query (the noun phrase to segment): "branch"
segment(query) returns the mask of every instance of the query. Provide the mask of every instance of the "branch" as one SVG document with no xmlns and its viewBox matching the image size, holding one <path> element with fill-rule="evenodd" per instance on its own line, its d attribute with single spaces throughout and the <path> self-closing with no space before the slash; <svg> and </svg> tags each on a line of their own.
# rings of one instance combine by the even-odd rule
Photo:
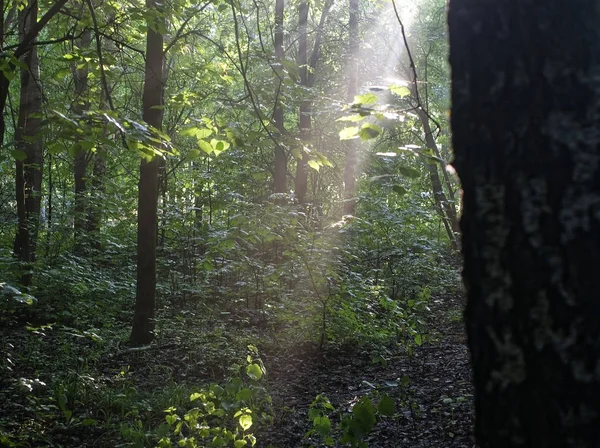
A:
<svg viewBox="0 0 600 448">
<path fill-rule="evenodd" d="M 103 55 L 98 26 L 97 18 L 91 0 L 85 0 L 89 8 L 93 23 L 95 36 L 96 45 L 97 49 L 101 83 L 109 105 L 111 111 L 115 110 L 108 84 L 104 67 Z"/>
<path fill-rule="evenodd" d="M 19 58 L 29 51 L 32 43 L 37 37 L 41 31 L 47 24 L 60 10 L 69 0 L 56 0 L 54 4 L 42 17 L 38 22 L 34 24 L 31 30 L 24 37 L 14 52 L 14 57 Z"/>
</svg>

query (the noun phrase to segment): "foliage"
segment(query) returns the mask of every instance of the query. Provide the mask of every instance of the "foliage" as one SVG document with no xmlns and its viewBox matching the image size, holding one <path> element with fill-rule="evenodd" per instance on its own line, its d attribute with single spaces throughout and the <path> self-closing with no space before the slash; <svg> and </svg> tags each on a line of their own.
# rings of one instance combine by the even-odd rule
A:
<svg viewBox="0 0 600 448">
<path fill-rule="evenodd" d="M 193 448 L 202 446 L 239 448 L 256 445 L 256 438 L 249 430 L 253 427 L 271 421 L 270 410 L 271 399 L 260 382 L 265 372 L 255 347 L 249 346 L 254 355 L 248 355 L 246 367 L 236 366 L 238 374 L 223 385 L 213 384 L 191 395 L 189 400 L 197 406 L 187 410 L 183 416 L 178 415 L 176 408 L 170 407 L 165 410 L 165 423 L 156 430 L 158 435 L 168 432 L 173 435 L 160 437 L 157 447 L 181 446 Z"/>
</svg>

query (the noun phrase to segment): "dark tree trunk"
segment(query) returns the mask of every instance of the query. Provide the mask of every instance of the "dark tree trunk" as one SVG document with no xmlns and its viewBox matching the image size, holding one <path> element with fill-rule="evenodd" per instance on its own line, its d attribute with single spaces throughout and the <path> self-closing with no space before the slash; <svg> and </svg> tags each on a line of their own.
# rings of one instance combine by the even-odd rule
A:
<svg viewBox="0 0 600 448">
<path fill-rule="evenodd" d="M 359 43 L 358 38 L 358 0 L 349 0 L 349 34 L 347 63 L 348 69 L 348 103 L 352 102 L 357 92 L 358 74 L 357 60 Z M 346 157 L 344 171 L 344 196 L 343 213 L 346 215 L 354 214 L 356 206 L 356 181 L 357 159 L 357 142 L 349 139 L 346 143 Z"/>
<path fill-rule="evenodd" d="M 102 205 L 104 190 L 106 171 L 106 154 L 103 152 L 97 152 L 93 158 L 93 163 L 91 185 L 91 197 L 88 203 L 87 218 L 87 233 L 92 247 L 97 250 L 101 249 L 100 238 L 100 233 L 102 217 Z"/>
<path fill-rule="evenodd" d="M 24 66 L 21 70 L 21 86 L 19 112 L 15 140 L 17 150 L 22 152 L 24 159 L 16 161 L 16 193 L 18 224 L 18 232 L 15 239 L 14 251 L 23 265 L 23 273 L 21 277 L 21 283 L 25 286 L 29 286 L 32 276 L 31 265 L 35 260 L 35 256 L 40 214 L 42 176 L 43 172 L 43 155 L 42 142 L 39 138 L 42 97 L 41 86 L 39 80 L 39 65 L 37 49 L 34 45 L 31 50 L 22 59 Z M 29 2 L 25 8 L 19 13 L 19 33 L 21 42 L 25 39 L 37 20 L 38 5 L 36 0 Z"/>
<path fill-rule="evenodd" d="M 87 173 L 89 163 L 92 156 L 91 151 L 78 147 L 76 150 L 74 162 L 74 191 L 75 195 L 74 208 L 74 247 L 75 253 L 82 253 L 86 244 L 85 237 L 87 226 L 87 210 L 88 206 Z M 75 99 L 72 105 L 72 110 L 75 115 L 80 115 L 89 107 L 88 94 L 89 87 L 88 85 L 89 69 L 87 64 L 82 68 L 77 68 L 75 65 L 72 70 L 75 90 Z M 79 49 L 87 49 L 91 42 L 91 32 L 87 29 L 77 43 Z"/>
<path fill-rule="evenodd" d="M 310 60 L 307 60 L 307 27 L 309 7 L 307 0 L 303 0 L 299 7 L 299 46 L 298 61 L 301 85 L 307 88 L 311 88 L 314 84 L 317 65 L 319 59 L 322 37 L 326 21 L 333 2 L 328 0 L 323 7 L 312 50 Z M 302 204 L 306 202 L 306 196 L 308 188 L 308 165 L 309 157 L 307 151 L 302 151 L 301 159 L 297 161 L 295 179 L 295 194 L 299 203 Z M 311 111 L 312 101 L 306 97 L 301 103 L 300 108 L 299 129 L 300 127 L 300 138 L 303 144 L 309 144 L 311 137 Z M 307 91 L 304 95 L 308 95 Z"/>
<path fill-rule="evenodd" d="M 448 236 L 453 248 L 457 251 L 460 246 L 458 237 L 460 233 L 459 221 L 454 198 L 454 193 L 450 184 L 446 184 L 451 198 L 450 201 L 446 194 L 439 172 L 438 163 L 428 159 L 427 166 L 434 196 L 434 199 Z M 440 152 L 436 142 L 432 131 L 428 114 L 422 109 L 418 109 L 417 114 L 422 124 L 425 135 L 426 144 L 436 157 L 440 158 Z"/>
<path fill-rule="evenodd" d="M 15 50 L 13 54 L 14 58 L 20 58 L 30 51 L 34 47 L 32 43 L 37 37 L 40 32 L 47 24 L 61 9 L 69 0 L 56 0 L 45 14 L 41 17 L 39 21 L 33 23 L 27 34 L 20 38 L 19 46 Z M 9 93 L 10 81 L 2 71 L 0 71 L 0 144 L 3 144 L 6 127 L 4 112 Z M 6 24 L 10 22 L 10 15 L 13 11 L 12 8 L 6 21 L 3 21 L 3 27 L 6 28 Z M 9 68 L 16 69 L 16 64 L 9 62 Z M 28 3 L 27 9 L 35 2 L 37 10 L 37 1 L 32 1 Z M 4 35 L 4 31 L 1 38 L 3 44 Z"/>
<path fill-rule="evenodd" d="M 307 32 L 307 24 L 309 7 L 307 0 L 301 0 L 299 7 L 299 45 L 297 62 L 299 67 L 300 79 L 301 86 L 308 87 Z M 304 204 L 308 185 L 307 166 L 309 158 L 307 152 L 302 149 L 301 157 L 297 162 L 295 180 L 295 193 L 298 203 Z M 308 144 L 311 132 L 311 115 L 310 117 L 311 102 L 307 99 L 302 99 L 299 110 L 299 117 L 300 139 L 303 144 Z"/>
<path fill-rule="evenodd" d="M 451 0 L 449 14 L 452 79 L 452 125 L 456 168 L 463 184 L 463 233 L 464 277 L 469 298 L 465 315 L 475 383 L 476 433 L 480 448 L 588 448 L 600 446 L 600 303 L 597 280 L 600 269 L 600 140 L 598 136 L 598 120 L 600 57 L 600 7 L 590 1 L 511 1 Z"/>
<path fill-rule="evenodd" d="M 283 85 L 283 78 L 284 74 L 283 65 L 284 54 L 283 43 L 284 0 L 276 0 L 275 30 L 274 33 L 274 46 L 277 63 L 277 67 L 276 72 L 278 85 L 275 106 L 273 116 L 274 123 L 279 135 L 279 140 L 283 137 L 285 133 L 283 108 L 281 102 L 281 89 Z M 286 155 L 283 147 L 280 142 L 275 147 L 274 179 L 275 193 L 286 194 L 286 186 L 287 164 Z M 277 200 L 283 202 L 282 197 Z"/>
<path fill-rule="evenodd" d="M 155 156 L 152 160 L 141 159 L 138 201 L 137 273 L 136 300 L 132 333 L 130 338 L 131 344 L 140 345 L 150 343 L 154 337 L 156 289 L 156 251 L 159 157 Z M 162 129 L 163 108 L 163 36 L 157 30 L 156 23 L 149 23 L 147 34 L 145 76 L 143 94 L 143 119 L 150 125 L 157 129 Z M 157 10 L 157 0 L 145 0 L 148 11 L 156 12 L 151 16 L 157 20 L 164 21 L 163 13 Z"/>
</svg>

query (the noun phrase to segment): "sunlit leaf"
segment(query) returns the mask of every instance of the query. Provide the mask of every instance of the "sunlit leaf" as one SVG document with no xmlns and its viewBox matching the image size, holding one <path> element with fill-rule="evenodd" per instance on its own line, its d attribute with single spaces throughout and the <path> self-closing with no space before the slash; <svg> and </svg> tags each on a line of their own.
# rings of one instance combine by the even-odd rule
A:
<svg viewBox="0 0 600 448">
<path fill-rule="evenodd" d="M 214 149 L 212 145 L 208 142 L 204 140 L 198 140 L 198 145 L 201 150 L 206 153 L 210 155 L 213 151 Z"/>
<path fill-rule="evenodd" d="M 321 165 L 315 160 L 309 160 L 308 163 L 309 166 L 316 171 L 319 171 Z"/>
<path fill-rule="evenodd" d="M 246 367 L 246 371 L 249 377 L 254 380 L 260 380 L 263 374 L 261 367 L 258 364 L 254 363 L 255 364 L 251 364 Z"/>
<path fill-rule="evenodd" d="M 402 98 L 409 96 L 410 96 L 411 92 L 409 88 L 405 86 L 399 85 L 391 85 L 390 87 L 390 91 L 395 94 L 401 97 Z"/>
<path fill-rule="evenodd" d="M 359 131 L 359 127 L 347 127 L 343 129 L 339 132 L 340 141 L 341 140 L 348 140 L 356 138 Z"/>
<path fill-rule="evenodd" d="M 248 430 L 252 425 L 253 421 L 252 420 L 252 416 L 249 414 L 244 414 L 239 417 L 239 423 L 241 427 L 244 431 Z"/>
<path fill-rule="evenodd" d="M 376 94 L 370 93 L 365 93 L 367 94 L 358 95 L 354 97 L 353 105 L 368 105 L 376 103 L 378 99 Z"/>
</svg>

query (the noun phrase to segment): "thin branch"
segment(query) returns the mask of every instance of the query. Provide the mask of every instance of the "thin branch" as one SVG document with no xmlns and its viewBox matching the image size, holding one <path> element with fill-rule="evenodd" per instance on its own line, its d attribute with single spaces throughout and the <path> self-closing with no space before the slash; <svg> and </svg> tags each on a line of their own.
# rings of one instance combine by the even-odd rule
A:
<svg viewBox="0 0 600 448">
<path fill-rule="evenodd" d="M 24 37 L 14 52 L 14 57 L 19 58 L 31 49 L 31 43 L 34 41 L 41 31 L 47 24 L 61 9 L 69 0 L 56 0 L 54 4 L 41 18 L 38 22 L 34 24 L 30 31 Z"/>
<path fill-rule="evenodd" d="M 107 80 L 106 75 L 104 68 L 103 54 L 102 49 L 98 27 L 97 18 L 91 0 L 85 0 L 89 8 L 93 23 L 95 36 L 96 45 L 97 49 L 101 83 L 109 105 L 110 110 L 113 111 L 115 110 Z"/>
<path fill-rule="evenodd" d="M 163 54 L 165 54 L 174 46 L 176 42 L 187 34 L 184 34 L 183 31 L 187 25 L 195 16 L 195 14 L 199 13 L 205 10 L 208 6 L 212 4 L 211 2 L 208 2 L 203 5 L 186 19 L 181 25 L 177 31 L 175 35 L 169 43 L 163 50 Z"/>
</svg>

